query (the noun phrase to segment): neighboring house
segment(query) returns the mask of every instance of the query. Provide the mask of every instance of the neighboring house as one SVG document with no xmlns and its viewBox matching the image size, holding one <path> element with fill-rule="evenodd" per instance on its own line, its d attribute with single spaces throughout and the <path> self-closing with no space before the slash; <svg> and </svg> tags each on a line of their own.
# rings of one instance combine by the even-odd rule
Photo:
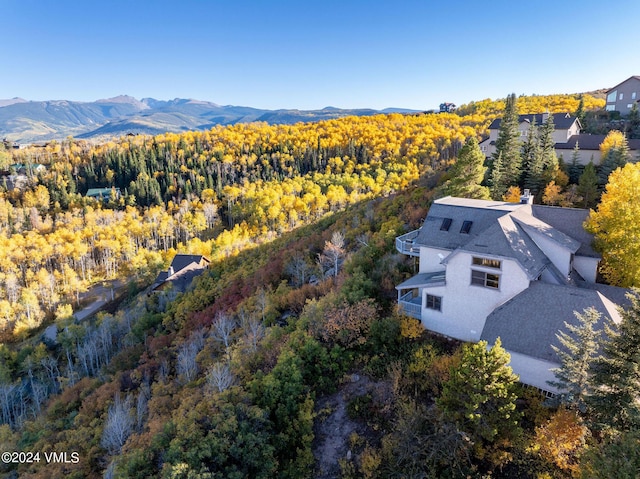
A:
<svg viewBox="0 0 640 479">
<path fill-rule="evenodd" d="M 439 106 L 439 111 L 442 113 L 450 113 L 455 111 L 456 107 L 455 103 L 446 102 L 445 103 L 441 103 Z"/>
<path fill-rule="evenodd" d="M 628 115 L 632 108 L 634 103 L 638 103 L 640 100 L 640 76 L 631 76 L 631 77 L 610 89 L 607 93 L 605 111 L 618 111 L 622 115 Z"/>
<path fill-rule="evenodd" d="M 115 191 L 115 200 L 119 199 L 121 194 L 119 188 L 113 188 L 110 187 L 106 188 L 90 188 L 87 192 L 85 196 L 88 198 L 92 198 L 101 201 L 107 201 L 111 200 L 112 193 Z"/>
<path fill-rule="evenodd" d="M 16 163 L 11 165 L 10 166 L 10 170 L 16 174 L 21 175 L 32 175 L 42 173 L 46 171 L 46 167 L 41 164 L 32 164 Z"/>
<path fill-rule="evenodd" d="M 566 143 L 572 136 L 580 134 L 581 126 L 578 118 L 568 113 L 553 114 L 554 128 L 553 140 L 557 143 Z M 530 129 L 533 124 L 539 126 L 546 122 L 550 113 L 539 114 L 519 115 L 519 130 L 522 141 L 526 141 Z M 491 157 L 496 150 L 495 145 L 498 136 L 502 119 L 496 119 L 488 126 L 489 137 L 481 142 L 479 145 L 486 157 Z"/>
<path fill-rule="evenodd" d="M 559 345 L 554 336 L 566 322 L 576 324 L 574 310 L 581 312 L 590 305 L 614 321 L 621 320 L 614 303 L 624 303 L 624 289 L 595 284 L 600 257 L 591 247 L 593 237 L 582 227 L 589 210 L 533 205 L 531 196 L 526 191 L 521 203 L 512 203 L 447 197 L 434 201 L 421 229 L 396 238 L 397 251 L 419 258 L 419 273 L 397 286 L 399 304 L 407 314 L 419 319 L 427 329 L 459 340 L 476 342 L 485 338 L 491 345 L 499 335 L 505 348 L 512 356 L 512 367 L 524 383 L 549 391 L 555 391 L 545 382 L 554 376 L 549 370 L 560 365 L 550 344 Z"/>
<path fill-rule="evenodd" d="M 571 163 L 573 156 L 573 150 L 578 143 L 578 163 L 585 165 L 591 161 L 598 166 L 601 162 L 600 146 L 606 137 L 606 135 L 579 134 L 573 136 L 565 143 L 555 143 L 555 150 L 558 158 L 562 157 L 565 163 Z M 630 154 L 632 158 L 637 159 L 640 153 L 640 139 L 627 139 Z"/>
<path fill-rule="evenodd" d="M 151 291 L 159 291 L 171 285 L 174 291 L 185 292 L 195 277 L 201 274 L 207 269 L 210 262 L 207 258 L 201 255 L 195 255 L 177 254 L 174 258 L 170 266 L 166 272 L 161 272 L 156 279 L 151 287 Z"/>
</svg>

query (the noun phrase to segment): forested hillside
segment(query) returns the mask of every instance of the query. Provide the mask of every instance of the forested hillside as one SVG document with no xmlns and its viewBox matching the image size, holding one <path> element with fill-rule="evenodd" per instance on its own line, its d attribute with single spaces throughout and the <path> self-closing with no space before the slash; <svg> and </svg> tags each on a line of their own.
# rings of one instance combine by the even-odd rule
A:
<svg viewBox="0 0 640 479">
<path fill-rule="evenodd" d="M 474 155 L 459 151 L 469 138 L 478 138 L 505 103 L 485 101 L 462 107 L 458 114 L 371 116 L 283 126 L 256 124 L 217 127 L 207 132 L 128 137 L 98 146 L 72 139 L 36 150 L 21 151 L 3 161 L 47 166 L 28 190 L 5 192 L 0 202 L 2 310 L 5 341 L 0 352 L 0 388 L 3 450 L 78 452 L 78 462 L 1 465 L 7 477 L 104 477 L 283 477 L 576 477 L 583 471 L 605 470 L 613 449 L 633 450 L 638 438 L 602 413 L 593 439 L 579 410 L 543 407 L 539 393 L 519 387 L 506 365 L 508 357 L 499 344 L 488 351 L 483 344 L 463 346 L 427 335 L 416 321 L 397 313 L 395 285 L 412 275 L 417 266 L 394 251 L 394 237 L 419 226 L 433 197 L 447 188 L 459 156 L 472 164 Z M 101 279 L 125 278 L 143 288 L 177 251 L 204 254 L 213 262 L 188 293 L 131 294 L 118 311 L 78 325 L 69 315 L 80 293 Z M 348 437 L 338 437 L 339 460 L 331 468 L 317 455 L 324 437 L 321 425 L 336 413 L 325 401 L 341 390 L 344 411 L 353 427 Z M 519 112 L 576 111 L 578 96 L 519 97 Z M 584 174 L 559 164 L 552 181 L 562 189 L 539 192 L 546 202 L 572 200 L 567 189 Z M 32 331 L 55 319 L 59 332 L 56 342 L 41 343 Z M 104 202 L 84 197 L 89 187 L 111 190 Z M 513 194 L 526 176 L 512 179 L 507 194 Z M 476 394 L 477 406 L 460 400 L 463 394 Z M 603 103 L 585 97 L 586 109 Z M 597 432 L 613 427 L 619 436 Z"/>
</svg>

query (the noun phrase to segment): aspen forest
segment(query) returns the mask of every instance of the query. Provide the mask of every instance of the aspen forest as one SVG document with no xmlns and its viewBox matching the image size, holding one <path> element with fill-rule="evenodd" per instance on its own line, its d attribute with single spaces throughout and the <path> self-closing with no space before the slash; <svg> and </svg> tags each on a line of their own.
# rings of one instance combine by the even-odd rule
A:
<svg viewBox="0 0 640 479">
<path fill-rule="evenodd" d="M 500 345 L 464 344 L 432 335 L 397 309 L 395 286 L 416 272 L 416 264 L 395 252 L 395 237 L 420 227 L 434 198 L 463 191 L 507 201 L 534 184 L 537 203 L 595 208 L 615 162 L 584 166 L 564 157 L 535 181 L 528 163 L 520 175 L 495 186 L 495 164 L 480 165 L 464 186 L 451 180 L 463 176 L 456 166 L 487 132 L 489 123 L 503 114 L 507 100 L 484 100 L 460 106 L 455 113 L 373 115 L 290 125 L 254 123 L 217 126 L 205 132 L 166 133 L 158 136 L 131 135 L 100 144 L 72 138 L 38 147 L 0 151 L 0 171 L 27 164 L 29 184 L 23 189 L 0 188 L 0 443 L 4 451 L 77 451 L 77 463 L 0 464 L 1 477 L 50 478 L 381 478 L 421 477 L 550 478 L 599 477 L 621 454 L 638 455 L 637 415 L 623 424 L 611 419 L 608 408 L 594 403 L 598 424 L 596 428 L 574 403 L 550 404 L 538 392 L 519 384 L 507 364 L 509 355 Z M 160 271 L 165 271 L 176 252 L 206 256 L 212 263 L 185 294 L 167 290 L 151 294 L 148 289 Z M 605 101 L 588 95 L 518 96 L 518 113 L 597 111 Z M 324 457 L 331 433 L 324 429 L 338 411 L 347 433 L 343 457 Z M 72 316 L 87 306 L 97 288 L 116 288 L 112 306 L 81 322 Z M 496 393 L 473 409 L 462 397 L 486 386 Z M 45 327 L 57 325 L 56 340 L 44 338 Z M 468 420 L 480 410 L 488 424 Z M 638 296 L 628 317 L 640 314 Z M 604 156 L 620 144 L 610 139 Z M 102 197 L 86 196 L 98 188 Z"/>
</svg>

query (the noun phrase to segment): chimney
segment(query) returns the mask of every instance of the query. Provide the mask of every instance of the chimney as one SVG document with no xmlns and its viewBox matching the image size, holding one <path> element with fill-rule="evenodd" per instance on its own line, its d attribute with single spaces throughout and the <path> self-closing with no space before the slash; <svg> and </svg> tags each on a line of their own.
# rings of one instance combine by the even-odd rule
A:
<svg viewBox="0 0 640 479">
<path fill-rule="evenodd" d="M 168 270 L 168 277 L 170 277 L 174 274 L 174 270 L 173 266 L 170 266 Z M 527 189 L 526 191 L 528 191 Z"/>
<path fill-rule="evenodd" d="M 533 204 L 533 201 L 534 197 L 530 194 L 530 190 L 525 188 L 523 193 L 520 197 L 520 204 L 529 204 L 529 205 Z"/>
<path fill-rule="evenodd" d="M 548 119 L 550 115 L 549 111 L 548 110 L 542 114 L 542 123 L 546 122 Z"/>
</svg>

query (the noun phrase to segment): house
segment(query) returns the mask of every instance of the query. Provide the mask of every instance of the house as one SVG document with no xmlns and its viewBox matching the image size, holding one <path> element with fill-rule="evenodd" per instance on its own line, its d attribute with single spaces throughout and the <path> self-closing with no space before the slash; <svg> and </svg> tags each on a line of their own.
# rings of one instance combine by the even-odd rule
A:
<svg viewBox="0 0 640 479">
<path fill-rule="evenodd" d="M 567 113 L 553 114 L 554 127 L 553 140 L 557 143 L 566 143 L 572 136 L 580 134 L 581 126 L 577 117 Z M 549 117 L 549 113 L 542 114 L 537 114 L 519 115 L 519 128 L 520 136 L 523 142 L 527 139 L 531 125 L 541 126 Z M 482 141 L 479 145 L 486 157 L 491 157 L 496 150 L 495 145 L 498 136 L 502 119 L 496 119 L 488 126 L 489 137 Z"/>
<path fill-rule="evenodd" d="M 562 157 L 565 163 L 570 163 L 573 157 L 576 144 L 578 145 L 578 154 L 577 159 L 579 164 L 586 165 L 592 160 L 595 166 L 601 164 L 601 157 L 600 146 L 606 137 L 606 135 L 588 134 L 577 134 L 569 138 L 567 142 L 563 143 L 556 143 L 555 148 L 556 154 L 558 158 Z M 640 151 L 640 139 L 627 139 L 630 154 L 633 158 L 637 158 Z"/>
<path fill-rule="evenodd" d="M 173 259 L 171 264 L 166 272 L 161 272 L 151 286 L 151 291 L 159 291 L 171 285 L 175 291 L 181 292 L 185 292 L 195 277 L 203 273 L 208 267 L 211 261 L 202 255 L 197 255 L 177 254 Z"/>
<path fill-rule="evenodd" d="M 546 381 L 553 378 L 552 368 L 559 366 L 559 361 L 550 345 L 557 344 L 555 334 L 564 327 L 564 322 L 577 323 L 573 311 L 581 312 L 588 307 L 593 307 L 615 322 L 621 319 L 614 305 L 624 303 L 625 289 L 596 284 L 597 268 L 601 257 L 591 247 L 593 237 L 582 228 L 589 210 L 533 205 L 531 197 L 526 190 L 520 203 L 514 203 L 447 197 L 434 201 L 421 229 L 396 238 L 397 251 L 420 259 L 418 273 L 397 286 L 399 304 L 405 313 L 420 320 L 427 329 L 459 340 L 475 342 L 486 339 L 492 345 L 499 336 L 504 347 L 512 356 L 511 365 L 523 383 L 554 392 Z"/>
<path fill-rule="evenodd" d="M 452 103 L 448 102 L 444 102 L 439 105 L 439 109 L 440 113 L 450 113 L 455 111 L 456 107 L 456 105 Z"/>
<path fill-rule="evenodd" d="M 87 192 L 85 196 L 88 198 L 92 198 L 101 201 L 108 201 L 112 199 L 112 196 L 115 192 L 115 200 L 119 199 L 121 194 L 119 188 L 103 187 L 105 188 L 90 188 Z"/>
<path fill-rule="evenodd" d="M 631 76 L 631 77 L 615 86 L 607 91 L 605 111 L 618 111 L 622 115 L 628 115 L 632 108 L 633 104 L 637 104 L 640 99 L 640 76 Z"/>
</svg>

